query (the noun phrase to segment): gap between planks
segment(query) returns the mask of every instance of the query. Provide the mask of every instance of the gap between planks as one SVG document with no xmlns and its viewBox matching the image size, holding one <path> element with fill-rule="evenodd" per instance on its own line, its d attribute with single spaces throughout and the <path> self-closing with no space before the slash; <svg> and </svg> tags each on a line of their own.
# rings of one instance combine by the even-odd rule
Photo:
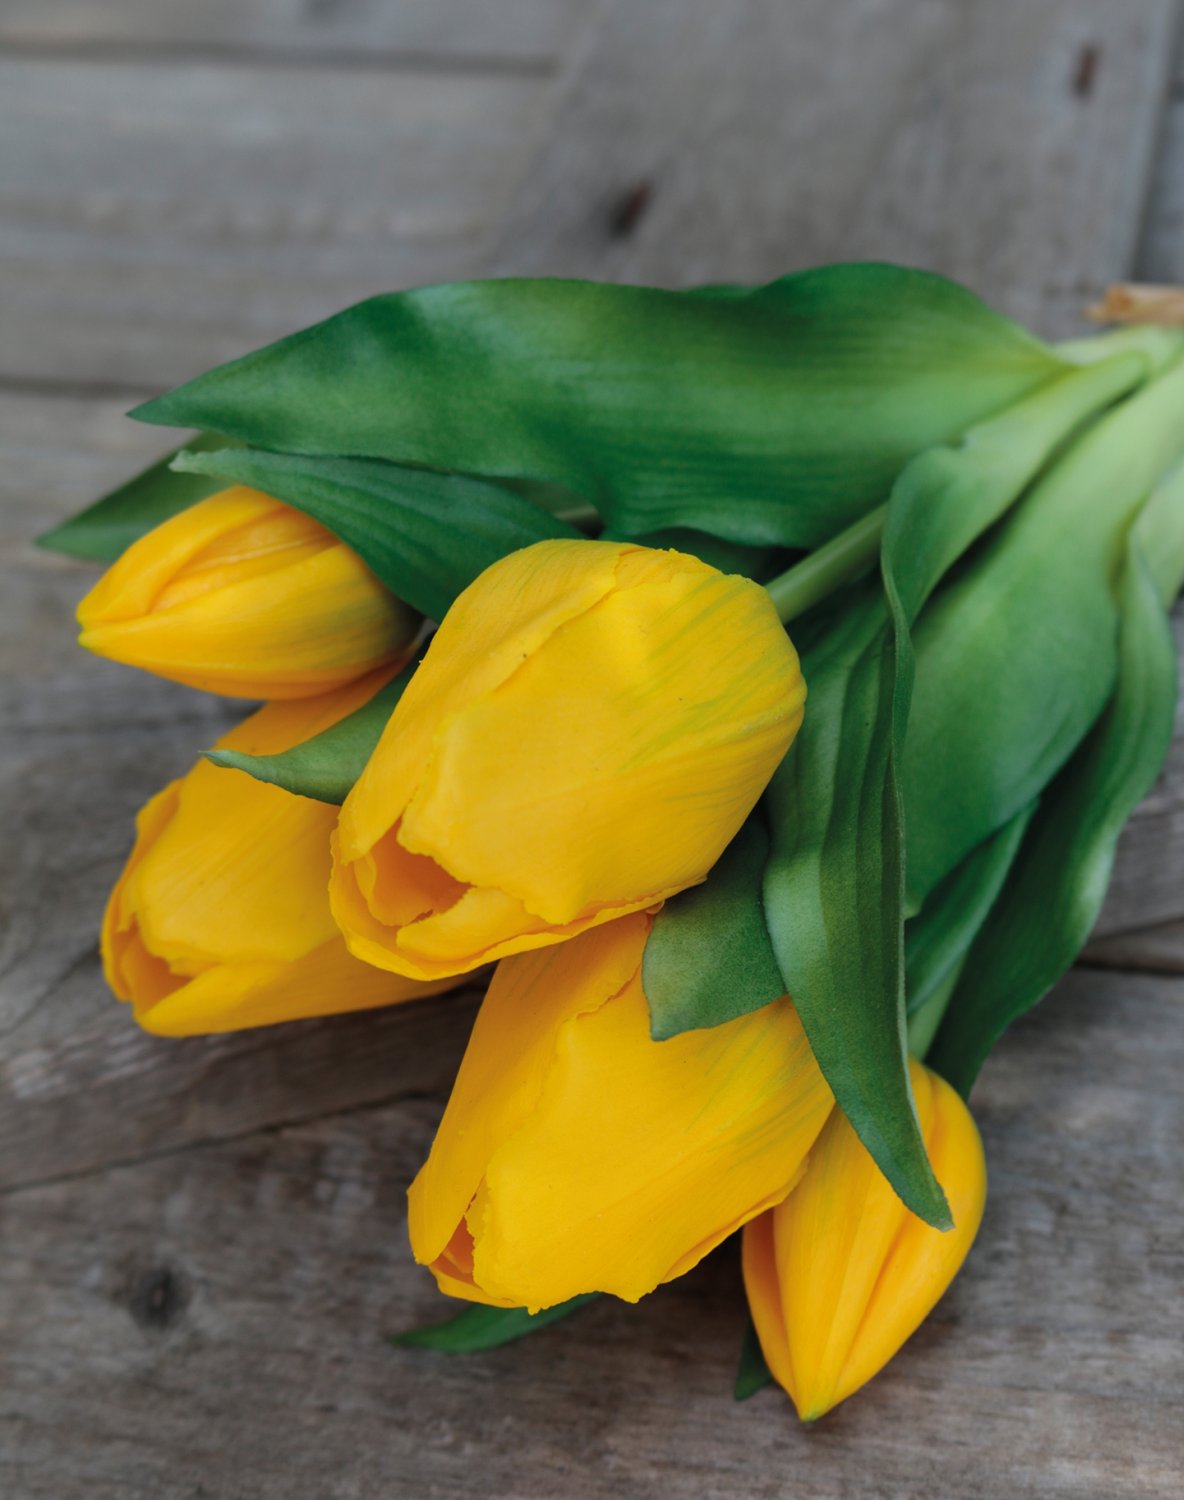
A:
<svg viewBox="0 0 1184 1500">
<path fill-rule="evenodd" d="M 116 1172 L 135 1169 L 145 1165 L 215 1149 L 245 1141 L 269 1137 L 335 1120 L 360 1116 L 372 1112 L 415 1103 L 430 1103 L 443 1109 L 447 1096 L 437 1090 L 408 1088 L 383 1097 L 319 1111 L 295 1114 L 261 1124 L 255 1123 L 240 1130 L 209 1134 L 156 1149 L 94 1162 L 80 1168 L 45 1174 L 0 1185 L 0 1203 L 19 1196 Z"/>
<path fill-rule="evenodd" d="M 324 68 L 361 71 L 447 75 L 479 75 L 547 77 L 556 72 L 559 63 L 544 56 L 372 47 L 327 44 L 313 52 L 304 47 L 245 41 L 140 40 L 124 37 L 72 40 L 60 43 L 20 39 L 0 39 L 0 57 L 111 65 L 178 66 L 209 64 L 228 67 L 309 71 Z"/>
</svg>

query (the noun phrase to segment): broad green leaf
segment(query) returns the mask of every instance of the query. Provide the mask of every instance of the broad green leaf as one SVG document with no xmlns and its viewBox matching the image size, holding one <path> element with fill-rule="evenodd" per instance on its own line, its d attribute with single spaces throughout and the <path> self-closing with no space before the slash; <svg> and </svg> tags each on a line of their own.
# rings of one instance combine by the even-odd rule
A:
<svg viewBox="0 0 1184 1500">
<path fill-rule="evenodd" d="M 397 1346 L 451 1353 L 470 1353 L 486 1351 L 514 1341 L 557 1322 L 600 1294 L 586 1293 L 532 1315 L 524 1308 L 502 1308 L 472 1304 L 450 1318 L 434 1324 L 390 1336 L 388 1341 Z"/>
<path fill-rule="evenodd" d="M 960 963 L 1002 889 L 1034 808 L 1025 808 L 965 858 L 933 891 L 918 914 L 905 924 L 905 956 L 907 1011 L 910 1018 L 923 1008 Z"/>
<path fill-rule="evenodd" d="M 180 456 L 176 462 L 184 471 L 216 475 L 222 480 L 251 485 L 310 514 L 355 550 L 391 591 L 430 618 L 440 620 L 457 595 L 489 565 L 509 553 L 547 538 L 577 538 L 581 534 L 572 526 L 507 489 L 476 480 L 369 460 L 307 457 L 242 449 Z"/>
<path fill-rule="evenodd" d="M 316 326 L 218 369 L 135 411 L 140 420 L 224 430 L 254 446 L 290 453 L 381 459 L 444 471 L 562 486 L 596 505 L 614 530 L 631 536 L 680 526 L 756 545 L 814 547 L 880 501 L 907 459 L 1032 392 L 1067 368 L 1054 352 L 950 281 L 924 272 L 871 263 L 822 267 L 760 287 L 683 292 L 550 279 L 458 283 L 372 298 Z"/>
<path fill-rule="evenodd" d="M 202 433 L 70 519 L 36 539 L 39 546 L 88 561 L 112 562 L 134 541 L 165 520 L 225 486 L 223 482 L 202 474 L 177 472 L 171 467 L 177 455 L 237 446 L 235 440 L 210 433 Z"/>
<path fill-rule="evenodd" d="M 656 918 L 643 960 L 643 986 L 650 1010 L 653 1039 L 663 1040 L 687 1030 L 713 1026 L 770 1003 L 784 994 L 784 985 L 765 924 L 761 894 L 769 847 L 768 835 L 759 811 L 750 818 L 717 863 L 707 881 L 666 902 Z"/>
<path fill-rule="evenodd" d="M 1184 364 L 1177 363 L 1098 420 L 1052 464 L 974 558 L 924 611 L 915 632 L 918 672 L 901 774 L 909 831 L 909 911 L 913 911 L 964 855 L 1036 799 L 1098 719 L 1112 691 L 1117 669 L 1118 603 L 1110 583 L 1120 568 L 1126 530 L 1146 497 L 1184 449 Z M 1074 378 L 1105 372 L 1100 365 Z"/>
<path fill-rule="evenodd" d="M 768 799 L 772 846 L 764 887 L 766 922 L 783 978 L 837 1101 L 903 1202 L 930 1223 L 948 1223 L 948 1208 L 928 1163 L 908 1079 L 903 940 L 905 855 L 897 767 L 905 737 L 913 675 L 910 625 L 951 565 L 1012 506 L 1059 445 L 1092 414 L 1143 378 L 1148 365 L 1138 356 L 1126 355 L 1103 364 L 1074 370 L 1002 415 L 977 426 L 957 446 L 929 451 L 905 467 L 891 493 L 882 544 L 882 591 L 869 579 L 805 618 L 798 633 L 809 694 L 803 729 L 771 784 Z M 726 1012 L 729 995 L 716 1002 Z"/>
<path fill-rule="evenodd" d="M 1072 963 L 1095 922 L 1108 882 L 1118 837 L 1127 818 L 1155 780 L 1171 743 L 1177 686 L 1177 669 L 1171 626 L 1164 610 L 1184 580 L 1184 463 L 1160 485 L 1130 532 L 1121 581 L 1117 684 L 1112 699 L 1095 727 L 1043 796 L 1022 843 L 1012 875 L 971 950 L 929 1057 L 933 1067 L 966 1097 L 991 1047 L 1009 1024 L 1033 1006 Z"/>
<path fill-rule="evenodd" d="M 774 1381 L 765 1359 L 754 1324 L 750 1316 L 747 1323 L 742 1341 L 738 1368 L 734 1388 L 734 1399 L 738 1402 L 744 1402 Z"/>
<path fill-rule="evenodd" d="M 904 1014 L 903 925 L 904 843 L 893 760 L 908 683 L 897 671 L 898 656 L 882 591 L 870 580 L 849 590 L 814 621 L 803 643 L 802 663 L 809 690 L 807 717 L 794 745 L 771 782 L 767 800 L 773 847 L 763 884 L 766 921 L 787 992 L 791 995 L 814 1053 L 839 1104 L 893 1188 L 915 1214 L 942 1228 L 951 1224 L 946 1198 L 929 1165 L 909 1084 Z"/>
<path fill-rule="evenodd" d="M 327 803 L 341 804 L 362 772 L 418 663 L 417 658 L 356 711 L 313 737 L 282 752 L 269 755 L 255 755 L 231 749 L 217 749 L 205 752 L 207 759 L 220 766 L 244 771 L 257 779 L 275 785 L 291 793 Z"/>
</svg>

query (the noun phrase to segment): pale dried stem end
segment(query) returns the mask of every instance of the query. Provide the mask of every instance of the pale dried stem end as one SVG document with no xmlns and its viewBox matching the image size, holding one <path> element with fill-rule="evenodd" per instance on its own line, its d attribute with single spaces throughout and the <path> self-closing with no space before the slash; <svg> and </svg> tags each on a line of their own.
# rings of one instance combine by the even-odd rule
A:
<svg viewBox="0 0 1184 1500">
<path fill-rule="evenodd" d="M 1184 327 L 1184 287 L 1130 283 L 1109 285 L 1102 300 L 1086 309 L 1086 316 L 1098 323 L 1152 324 L 1173 327 Z"/>
</svg>

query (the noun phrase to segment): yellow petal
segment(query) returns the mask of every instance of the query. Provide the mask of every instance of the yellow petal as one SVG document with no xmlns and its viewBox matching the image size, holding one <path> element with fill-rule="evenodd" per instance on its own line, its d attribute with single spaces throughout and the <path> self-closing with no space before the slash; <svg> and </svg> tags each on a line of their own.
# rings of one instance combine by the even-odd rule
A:
<svg viewBox="0 0 1184 1500">
<path fill-rule="evenodd" d="M 918 1326 L 952 1280 L 977 1232 L 985 1199 L 985 1167 L 977 1131 L 963 1101 L 939 1078 L 914 1061 L 910 1071 L 922 1129 L 934 1170 L 947 1192 L 956 1227 L 945 1234 L 926 1225 L 902 1205 L 843 1116 L 836 1112 L 819 1139 L 800 1184 L 783 1203 L 746 1231 L 744 1270 L 754 1322 L 771 1371 L 789 1393 L 802 1419 L 811 1420 L 845 1399 L 882 1367 Z"/>
<path fill-rule="evenodd" d="M 330 891 L 332 912 L 353 953 L 364 961 L 400 973 L 410 971 L 423 981 L 457 974 L 456 953 L 466 953 L 465 971 L 515 954 L 556 944 L 628 913 L 631 907 L 603 910 L 583 920 L 553 927 L 528 913 L 521 903 L 497 890 L 460 887 L 460 895 L 453 895 L 457 885 L 431 861 L 399 849 L 397 856 L 377 862 L 370 854 L 348 865 L 336 860 Z M 416 913 L 402 930 L 397 964 L 391 957 L 388 945 L 391 918 L 401 912 Z M 417 863 L 431 872 L 399 887 L 396 880 Z M 434 891 L 445 893 L 438 910 L 424 904 L 424 897 Z"/>
<path fill-rule="evenodd" d="M 455 1240 L 462 1218 L 472 1239 L 472 1295 L 482 1301 L 541 1308 L 596 1289 L 633 1301 L 691 1266 L 741 1224 L 786 1194 L 831 1107 L 831 1096 L 806 1043 L 796 1012 L 786 1000 L 720 1027 L 653 1042 L 639 968 L 650 919 L 634 914 L 554 948 L 502 962 L 488 993 L 430 1158 L 411 1189 L 409 1225 L 416 1259 L 433 1264 Z M 437 1270 L 457 1280 L 456 1255 Z"/>
<path fill-rule="evenodd" d="M 981 1140 L 970 1113 L 957 1093 L 935 1074 L 930 1074 L 934 1096 L 933 1132 L 925 1137 L 935 1172 L 945 1187 L 956 1227 L 943 1234 L 907 1212 L 900 1233 L 890 1249 L 870 1299 L 862 1325 L 836 1387 L 836 1401 L 844 1400 L 877 1372 L 918 1328 L 955 1276 L 977 1235 L 985 1205 L 986 1171 Z"/>
<path fill-rule="evenodd" d="M 291 795 L 239 771 L 218 769 L 204 760 L 147 804 L 137 821 L 137 843 L 108 903 L 101 936 L 105 970 L 115 994 L 132 1002 L 137 1020 L 149 1030 L 171 1035 L 226 1030 L 401 1001 L 436 992 L 447 984 L 424 985 L 369 967 L 349 953 L 331 917 L 327 897 L 329 840 L 337 811 L 330 805 Z M 389 667 L 321 697 L 267 705 L 222 739 L 221 745 L 254 753 L 274 753 L 323 730 L 366 701 L 391 674 Z"/>
<path fill-rule="evenodd" d="M 419 624 L 412 611 L 386 591 L 358 556 L 310 517 L 256 491 L 237 486 L 205 500 L 165 522 L 130 546 L 79 605 L 80 644 L 100 654 L 200 688 L 240 696 L 297 697 L 320 693 L 407 654 Z"/>
<path fill-rule="evenodd" d="M 135 846 L 109 897 L 101 924 L 100 947 L 105 979 L 118 998 L 132 1002 L 139 1020 L 140 1007 L 159 1000 L 176 988 L 177 980 L 165 961 L 150 953 L 140 937 L 136 915 L 135 883 L 143 853 L 153 847 L 175 812 L 180 781 L 173 781 L 150 799 L 137 815 Z"/>
<path fill-rule="evenodd" d="M 622 891 L 649 902 L 703 879 L 708 867 L 703 850 L 727 844 L 757 799 L 789 740 L 785 699 L 791 649 L 765 594 L 748 580 L 720 575 L 700 564 L 684 567 L 675 555 L 637 550 L 622 557 L 617 590 L 557 632 L 547 649 L 531 655 L 497 693 L 472 699 L 455 715 L 423 773 L 403 820 L 400 840 L 408 849 L 433 857 L 465 884 L 500 888 L 551 924 L 562 924 L 619 901 Z M 627 830 L 626 839 L 611 836 L 617 826 Z M 770 635 L 782 649 L 766 650 Z"/>
<path fill-rule="evenodd" d="M 642 910 L 703 879 L 759 796 L 801 722 L 804 691 L 796 656 L 764 590 L 681 554 L 616 543 L 552 542 L 525 549 L 488 569 L 450 611 L 340 816 L 333 881 L 335 913 L 354 951 L 409 976 L 459 972 L 499 956 L 547 945 L 631 911 Z"/>
<path fill-rule="evenodd" d="M 144 1006 L 138 1018 L 143 1027 L 154 1034 L 176 1037 L 223 1032 L 394 1004 L 435 994 L 451 986 L 446 980 L 433 986 L 405 980 L 362 964 L 351 956 L 339 936 L 290 963 L 265 962 L 220 964 L 197 975 L 152 1005 Z"/>
<path fill-rule="evenodd" d="M 576 544 L 580 551 L 541 555 L 549 543 L 517 553 L 490 568 L 454 601 L 401 699 L 396 729 L 393 717 L 341 812 L 340 833 L 343 857 L 351 861 L 370 849 L 402 814 L 439 733 L 469 700 L 496 690 L 569 619 L 585 612 L 614 588 L 615 550 L 607 544 Z M 513 560 L 528 557 L 541 565 L 525 569 Z"/>
<path fill-rule="evenodd" d="M 192 768 L 179 789 L 175 814 L 142 858 L 137 876 L 138 924 L 151 951 L 187 970 L 206 963 L 296 959 L 338 935 L 326 899 L 334 809 L 257 781 L 243 771 L 218 769 L 206 761 Z"/>
</svg>

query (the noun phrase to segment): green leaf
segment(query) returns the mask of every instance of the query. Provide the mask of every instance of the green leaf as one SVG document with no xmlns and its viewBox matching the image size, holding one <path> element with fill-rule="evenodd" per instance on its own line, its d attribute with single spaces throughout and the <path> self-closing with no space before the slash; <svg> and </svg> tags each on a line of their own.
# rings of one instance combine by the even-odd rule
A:
<svg viewBox="0 0 1184 1500">
<path fill-rule="evenodd" d="M 176 464 L 186 472 L 217 475 L 221 480 L 251 485 L 308 513 L 356 551 L 391 592 L 430 618 L 440 620 L 458 594 L 493 562 L 518 549 L 548 538 L 579 538 L 575 528 L 509 490 L 476 480 L 369 460 L 305 457 L 243 449 L 180 456 Z"/>
<path fill-rule="evenodd" d="M 540 481 L 501 479 L 498 485 L 519 495 L 537 507 L 566 519 L 571 519 L 574 512 L 590 522 L 596 519 L 596 510 L 570 491 L 563 487 Z M 479 479 L 479 475 L 464 476 Z"/>
<path fill-rule="evenodd" d="M 893 764 L 909 682 L 897 669 L 899 658 L 883 595 L 871 579 L 837 596 L 834 606 L 811 621 L 801 659 L 809 690 L 807 716 L 795 745 L 772 780 L 767 796 L 773 847 L 764 882 L 765 918 L 787 991 L 793 999 L 813 1051 L 837 1101 L 893 1188 L 914 1213 L 943 1229 L 951 1222 L 946 1198 L 929 1165 L 909 1083 L 904 1015 L 903 922 L 904 850 L 899 801 Z"/>
<path fill-rule="evenodd" d="M 704 882 L 667 901 L 656 918 L 643 958 L 643 986 L 650 1009 L 652 1038 L 661 1041 L 687 1030 L 713 1026 L 773 1002 L 786 992 L 765 924 L 761 895 L 769 844 L 768 833 L 758 811 L 747 821 Z"/>
<path fill-rule="evenodd" d="M 1004 885 L 1035 806 L 1024 809 L 969 854 L 933 891 L 918 914 L 905 925 L 905 951 L 907 1014 L 911 1017 L 923 1008 L 964 957 Z"/>
<path fill-rule="evenodd" d="M 908 725 L 913 668 L 910 626 L 947 569 L 1012 506 L 1055 449 L 1100 407 L 1142 379 L 1148 366 L 1140 356 L 1126 355 L 1064 376 L 1002 415 L 978 425 L 957 446 L 925 452 L 905 468 L 891 492 L 882 545 L 883 594 L 869 579 L 805 618 L 798 634 L 809 695 L 804 728 L 768 790 L 772 851 L 764 886 L 766 921 L 785 984 L 836 1099 L 890 1183 L 911 1210 L 937 1226 L 950 1222 L 944 1196 L 929 1166 L 908 1079 L 903 939 L 905 854 L 897 770 Z M 956 743 L 947 735 L 947 753 L 957 755 Z"/>
<path fill-rule="evenodd" d="M 178 455 L 236 446 L 236 440 L 205 432 L 157 462 L 70 519 L 37 538 L 38 546 L 89 561 L 114 562 L 134 541 L 165 520 L 224 487 L 222 482 L 201 474 L 175 472 L 171 464 Z"/>
<path fill-rule="evenodd" d="M 941 1217 L 939 1193 L 924 1156 L 907 1077 L 905 987 L 901 942 L 903 858 L 895 770 L 906 720 L 911 676 L 909 625 L 945 571 L 1016 499 L 1058 445 L 1095 411 L 1144 378 L 1147 360 L 1128 354 L 1084 370 L 1073 370 L 1003 415 L 980 424 L 955 447 L 930 450 L 906 467 L 893 490 L 884 529 L 885 595 L 871 581 L 852 589 L 795 626 L 809 690 L 805 727 L 769 791 L 776 846 L 763 884 L 767 927 L 746 903 L 754 899 L 760 855 L 751 829 L 712 871 L 706 883 L 667 903 L 647 944 L 644 979 L 655 1038 L 730 1020 L 790 991 L 831 1088 L 904 1200 Z M 931 935 L 912 958 L 919 1007 L 964 953 L 1006 873 L 1006 847 L 995 860 L 968 861 L 949 908 L 931 907 L 920 930 Z M 934 916 L 940 919 L 944 947 L 934 942 Z M 770 946 L 783 978 L 774 977 Z"/>
<path fill-rule="evenodd" d="M 244 771 L 257 779 L 281 787 L 284 791 L 327 803 L 341 804 L 362 772 L 418 663 L 418 657 L 353 713 L 313 737 L 282 752 L 270 755 L 255 755 L 231 749 L 216 749 L 205 752 L 206 758 L 221 767 Z"/>
<path fill-rule="evenodd" d="M 939 884 L 918 915 L 905 924 L 905 949 L 907 1034 L 910 1054 L 925 1059 L 963 972 L 969 948 L 981 929 L 1012 868 L 1025 831 L 1035 806 L 1024 809 L 969 855 Z"/>
<path fill-rule="evenodd" d="M 514 1341 L 559 1321 L 601 1294 L 588 1292 L 534 1314 L 528 1313 L 525 1308 L 502 1308 L 471 1304 L 450 1318 L 434 1324 L 390 1336 L 387 1341 L 397 1346 L 449 1353 L 470 1353 L 486 1351 Z"/>
<path fill-rule="evenodd" d="M 1184 449 L 1184 364 L 1176 364 L 1103 416 L 1051 464 L 971 561 L 922 614 L 914 634 L 918 668 L 901 776 L 909 833 L 909 911 L 916 911 L 930 891 L 973 848 L 1036 799 L 1098 719 L 1113 689 L 1117 667 L 1118 604 L 1111 584 L 1121 567 L 1126 531 L 1149 493 Z M 1104 365 L 1081 371 L 1075 381 L 1105 373 Z"/>
<path fill-rule="evenodd" d="M 961 977 L 967 959 L 964 952 L 928 993 L 924 1001 L 908 1013 L 907 1030 L 908 1047 L 911 1055 L 919 1059 L 925 1059 L 943 1018 L 951 997 Z"/>
<path fill-rule="evenodd" d="M 1173 638 L 1165 608 L 1184 579 L 1184 463 L 1159 486 L 1129 534 L 1121 580 L 1121 619 L 1116 690 L 1098 723 L 1043 796 L 1022 843 L 1013 874 L 972 947 L 929 1057 L 933 1067 L 966 1097 L 991 1047 L 1010 1023 L 1035 1005 L 1071 964 L 1091 931 L 1105 894 L 1119 834 L 1128 816 L 1153 784 L 1171 744 L 1177 687 L 1177 670 Z"/>
<path fill-rule="evenodd" d="M 765 1359 L 754 1324 L 750 1316 L 744 1332 L 734 1390 L 734 1399 L 738 1402 L 744 1402 L 774 1381 Z"/>
<path fill-rule="evenodd" d="M 132 413 L 141 420 L 224 430 L 255 446 L 283 452 L 380 459 L 494 479 L 531 480 L 568 489 L 596 505 L 614 530 L 631 536 L 680 526 L 756 545 L 814 547 L 880 501 L 907 459 L 1024 396 L 1066 369 L 1065 360 L 955 284 L 927 273 L 878 263 L 821 267 L 760 287 L 681 292 L 563 280 L 508 280 L 451 284 L 373 298 L 292 337 L 211 372 Z"/>
</svg>

